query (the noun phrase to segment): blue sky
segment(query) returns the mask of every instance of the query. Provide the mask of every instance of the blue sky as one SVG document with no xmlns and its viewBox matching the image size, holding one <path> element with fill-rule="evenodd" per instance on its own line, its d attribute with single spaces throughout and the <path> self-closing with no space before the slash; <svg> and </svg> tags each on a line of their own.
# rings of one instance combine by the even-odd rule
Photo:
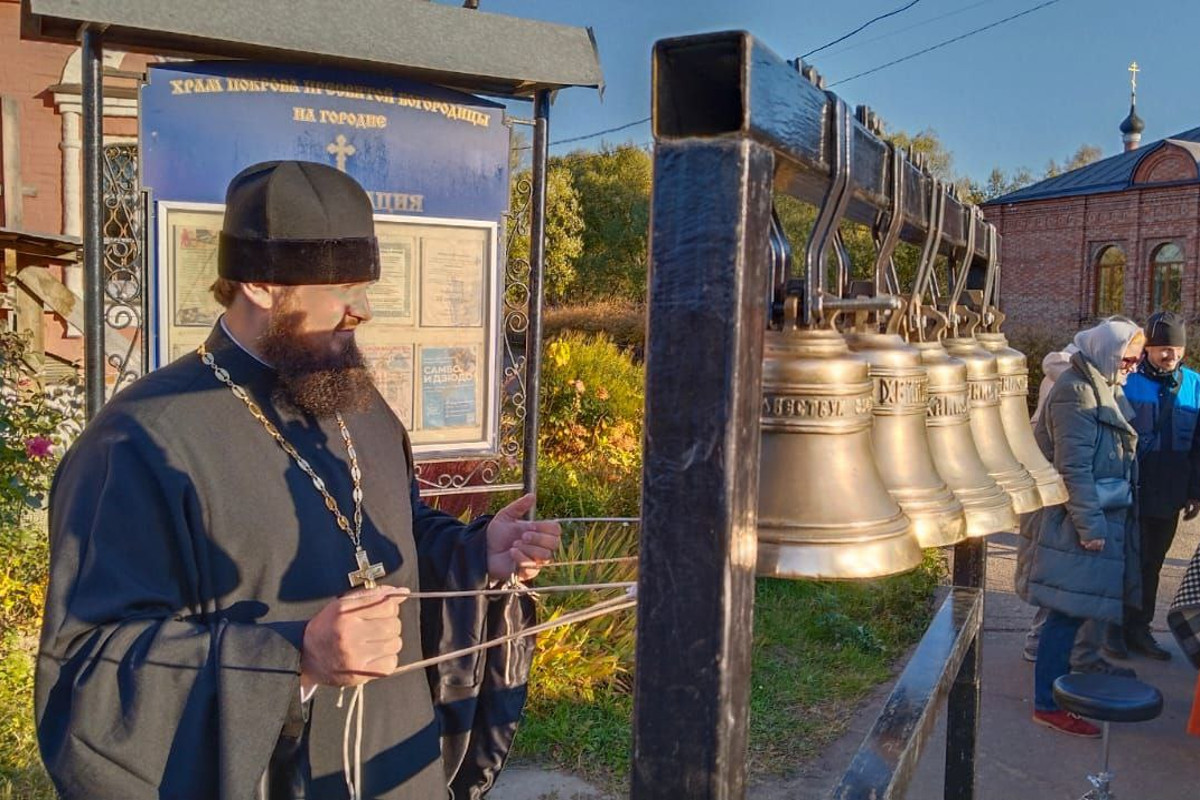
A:
<svg viewBox="0 0 1200 800">
<path fill-rule="evenodd" d="M 1146 123 L 1145 143 L 1200 125 L 1200 93 L 1194 36 L 1200 28 L 1200 0 L 1060 0 L 1052 5 L 950 46 L 834 88 L 852 105 L 865 102 L 892 126 L 913 132 L 932 127 L 953 154 L 956 172 L 983 181 L 994 165 L 1010 172 L 1025 165 L 1039 175 L 1051 157 L 1063 162 L 1081 143 L 1099 145 L 1106 156 L 1120 151 L 1119 123 L 1128 112 L 1130 61 L 1139 62 L 1138 111 Z M 480 0 L 481 10 L 594 28 L 608 88 L 602 101 L 590 90 L 577 89 L 561 92 L 551 114 L 551 141 L 578 136 L 644 118 L 650 114 L 650 53 L 654 41 L 672 36 L 731 29 L 747 29 L 781 57 L 791 58 L 833 40 L 875 16 L 907 4 L 907 0 L 519 0 Z M 1046 0 L 921 0 L 916 5 L 809 59 L 831 83 L 1035 6 Z M 610 143 L 651 141 L 649 123 L 606 137 Z M 600 138 L 552 149 L 553 153 L 600 146 Z"/>
</svg>

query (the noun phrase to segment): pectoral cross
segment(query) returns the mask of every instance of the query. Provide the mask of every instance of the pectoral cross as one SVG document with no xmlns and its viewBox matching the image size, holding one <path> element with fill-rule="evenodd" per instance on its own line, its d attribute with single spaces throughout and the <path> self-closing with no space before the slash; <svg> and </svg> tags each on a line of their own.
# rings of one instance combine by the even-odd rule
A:
<svg viewBox="0 0 1200 800">
<path fill-rule="evenodd" d="M 333 143 L 329 144 L 326 149 L 328 153 L 336 156 L 336 168 L 340 171 L 345 172 L 346 162 L 347 157 L 355 154 L 356 150 L 355 146 L 347 143 L 346 137 L 342 134 L 338 134 Z"/>
<path fill-rule="evenodd" d="M 369 589 L 376 588 L 375 579 L 381 577 L 385 574 L 382 564 L 378 563 L 373 564 L 369 563 L 369 558 L 364 548 L 358 547 L 354 555 L 359 569 L 350 572 L 347 577 L 353 589 L 362 586 Z"/>
</svg>

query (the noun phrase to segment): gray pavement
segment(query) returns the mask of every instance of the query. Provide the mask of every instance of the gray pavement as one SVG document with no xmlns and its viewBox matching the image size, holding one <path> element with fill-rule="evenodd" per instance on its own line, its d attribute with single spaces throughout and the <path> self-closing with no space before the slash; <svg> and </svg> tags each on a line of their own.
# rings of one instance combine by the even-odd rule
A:
<svg viewBox="0 0 1200 800">
<path fill-rule="evenodd" d="M 1021 648 L 1032 610 L 1012 594 L 1016 536 L 993 536 L 989 544 L 988 577 L 983 644 L 983 678 L 976 800 L 1076 800 L 1090 787 L 1085 776 L 1100 767 L 1101 741 L 1074 738 L 1031 723 L 1033 665 L 1021 659 Z M 1200 739 L 1186 736 L 1185 729 L 1197 672 L 1184 660 L 1165 625 L 1165 610 L 1200 539 L 1200 522 L 1183 523 L 1163 571 L 1155 627 L 1157 640 L 1175 654 L 1172 660 L 1164 663 L 1136 657 L 1125 663 L 1162 691 L 1166 701 L 1162 715 L 1151 722 L 1113 726 L 1110 768 L 1116 773 L 1114 788 L 1122 800 L 1198 800 L 1200 796 Z M 776 800 L 827 797 L 874 720 L 891 686 L 880 686 L 861 706 L 846 733 L 817 759 L 800 767 L 795 775 L 781 780 L 752 781 L 748 800 Z M 493 800 L 611 800 L 611 796 L 569 775 L 526 766 L 507 769 L 489 797 Z M 941 799 L 945 745 L 944 713 L 939 713 L 938 727 L 925 750 L 907 795 L 910 800 Z"/>
</svg>

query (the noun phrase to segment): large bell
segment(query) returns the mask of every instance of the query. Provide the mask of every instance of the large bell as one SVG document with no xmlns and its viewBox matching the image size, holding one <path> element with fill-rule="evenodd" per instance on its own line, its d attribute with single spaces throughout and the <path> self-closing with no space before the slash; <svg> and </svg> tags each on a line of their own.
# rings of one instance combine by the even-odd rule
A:
<svg viewBox="0 0 1200 800">
<path fill-rule="evenodd" d="M 1025 355 L 1010 346 L 1004 334 L 999 332 L 977 332 L 976 337 L 981 346 L 996 356 L 1000 381 L 1000 414 L 1004 430 L 1014 454 L 1034 479 L 1044 506 L 1058 505 L 1067 501 L 1067 490 L 1061 477 L 1043 454 L 1032 434 L 1027 405 L 1028 381 L 1028 369 Z"/>
<path fill-rule="evenodd" d="M 967 369 L 968 396 L 970 403 L 970 426 L 979 454 L 991 477 L 1010 495 L 1015 510 L 1019 515 L 1042 508 L 1042 501 L 1035 481 L 1014 454 L 1007 438 L 1000 415 L 999 380 L 997 360 L 972 337 L 946 338 L 943 343 L 948 353 L 964 362 Z"/>
<path fill-rule="evenodd" d="M 970 425 L 970 403 L 968 397 L 967 367 L 960 359 L 950 357 L 939 341 L 917 341 L 910 344 L 920 353 L 927 374 L 929 399 L 926 423 L 929 448 L 939 475 L 944 479 L 964 508 L 967 537 L 977 537 L 1015 529 L 1018 521 L 1008 494 L 990 477 L 977 449 Z"/>
<path fill-rule="evenodd" d="M 884 487 L 871 450 L 871 384 L 866 360 L 850 353 L 842 336 L 833 330 L 766 331 L 764 345 L 761 466 L 759 479 L 758 574 L 794 578 L 868 578 L 898 573 L 918 566 L 923 553 L 903 512 Z"/>
<path fill-rule="evenodd" d="M 851 350 L 868 361 L 873 388 L 873 415 L 872 440 L 876 463 L 885 486 L 903 510 L 921 547 L 940 547 L 954 544 L 966 538 L 966 523 L 962 506 L 936 470 L 927 440 L 926 417 L 928 402 L 928 380 L 919 352 L 894 333 L 865 332 L 848 334 L 846 340 Z"/>
</svg>

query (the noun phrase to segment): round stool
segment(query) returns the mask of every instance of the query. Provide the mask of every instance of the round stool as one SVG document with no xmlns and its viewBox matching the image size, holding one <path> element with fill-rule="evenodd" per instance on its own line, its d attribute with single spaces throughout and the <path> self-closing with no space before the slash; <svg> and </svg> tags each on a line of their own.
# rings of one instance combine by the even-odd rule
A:
<svg viewBox="0 0 1200 800">
<path fill-rule="evenodd" d="M 1103 765 L 1100 773 L 1087 776 L 1093 787 L 1081 800 L 1112 800 L 1115 796 L 1111 791 L 1110 785 L 1114 776 L 1108 769 L 1110 743 L 1109 722 L 1139 722 L 1153 719 L 1160 715 L 1163 707 L 1162 693 L 1153 686 L 1132 678 L 1100 674 L 1067 674 L 1056 679 L 1053 686 L 1053 695 L 1056 703 L 1064 710 L 1102 723 L 1103 739 Z"/>
</svg>

